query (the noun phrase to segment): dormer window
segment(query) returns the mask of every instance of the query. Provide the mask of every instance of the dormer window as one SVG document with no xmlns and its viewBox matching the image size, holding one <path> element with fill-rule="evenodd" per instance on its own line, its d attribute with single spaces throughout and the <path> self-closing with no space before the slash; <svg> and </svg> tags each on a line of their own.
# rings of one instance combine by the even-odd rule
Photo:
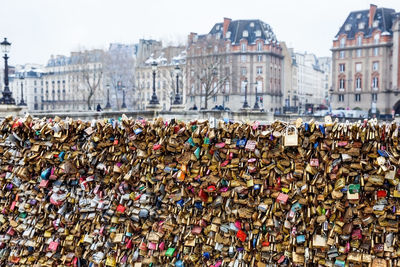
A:
<svg viewBox="0 0 400 267">
<path fill-rule="evenodd" d="M 358 19 L 360 19 L 362 15 L 361 13 L 358 13 L 356 17 Z"/>
<path fill-rule="evenodd" d="M 351 24 L 346 24 L 345 27 L 345 31 L 350 31 L 351 29 Z"/>
<path fill-rule="evenodd" d="M 374 28 L 379 26 L 379 22 L 380 21 L 376 20 L 374 21 L 373 22 L 373 26 Z"/>
<path fill-rule="evenodd" d="M 243 37 L 248 37 L 248 31 L 246 30 L 244 31 L 243 32 Z"/>
<path fill-rule="evenodd" d="M 216 28 L 217 31 L 221 30 L 220 29 L 220 25 L 217 25 Z"/>
<path fill-rule="evenodd" d="M 358 28 L 361 30 L 363 30 L 365 26 L 365 24 L 366 23 L 363 22 L 359 23 Z"/>
<path fill-rule="evenodd" d="M 261 31 L 259 30 L 258 29 L 255 33 L 256 37 L 261 37 Z"/>
<path fill-rule="evenodd" d="M 252 21 L 250 24 L 250 27 L 254 27 L 254 23 Z"/>
<path fill-rule="evenodd" d="M 226 33 L 226 38 L 230 38 L 231 36 L 231 32 L 229 31 L 227 32 Z"/>
</svg>

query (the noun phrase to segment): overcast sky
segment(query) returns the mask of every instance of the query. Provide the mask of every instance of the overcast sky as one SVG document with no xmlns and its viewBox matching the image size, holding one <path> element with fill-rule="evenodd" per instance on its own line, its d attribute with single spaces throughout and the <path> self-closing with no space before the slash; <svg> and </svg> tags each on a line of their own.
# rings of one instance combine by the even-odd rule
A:
<svg viewBox="0 0 400 267">
<path fill-rule="evenodd" d="M 60 54 L 69 55 L 70 51 L 82 48 L 106 48 L 110 42 L 137 43 L 140 38 L 149 38 L 161 40 L 166 44 L 171 43 L 179 43 L 184 44 L 189 33 L 194 32 L 201 34 L 208 33 L 215 23 L 222 22 L 224 17 L 228 17 L 234 20 L 243 19 L 259 19 L 269 24 L 272 28 L 279 41 L 285 41 L 288 45 L 298 51 L 306 51 L 321 56 L 330 56 L 330 49 L 333 38 L 348 15 L 351 11 L 369 9 L 370 2 L 382 7 L 393 8 L 400 13 L 400 0 L 376 0 L 372 2 L 365 0 L 248 0 L 205 0 L 199 1 L 179 0 L 3 0 L 0 3 L 0 39 L 7 37 L 12 44 L 10 64 L 38 63 L 44 65 L 52 54 Z"/>
</svg>

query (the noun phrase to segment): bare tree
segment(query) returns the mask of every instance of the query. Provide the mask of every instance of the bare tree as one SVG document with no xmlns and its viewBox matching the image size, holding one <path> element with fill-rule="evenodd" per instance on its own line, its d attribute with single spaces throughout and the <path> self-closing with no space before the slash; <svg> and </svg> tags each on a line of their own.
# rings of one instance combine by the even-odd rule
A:
<svg viewBox="0 0 400 267">
<path fill-rule="evenodd" d="M 78 71 L 79 75 L 79 82 L 78 86 L 79 90 L 86 102 L 88 109 L 91 110 L 93 99 L 96 95 L 101 87 L 101 83 L 103 76 L 103 71 L 104 51 L 99 49 L 93 50 L 87 50 L 79 52 L 73 53 L 70 60 L 76 61 L 74 63 L 78 65 L 79 69 Z"/>
<path fill-rule="evenodd" d="M 222 91 L 222 90 L 231 76 L 229 69 L 224 66 L 226 58 L 224 51 L 224 44 L 223 40 L 217 39 L 213 36 L 208 35 L 201 38 L 197 41 L 194 55 L 191 56 L 192 63 L 188 67 L 187 71 L 191 73 L 190 76 L 192 80 L 191 82 L 197 87 L 197 93 L 199 92 L 201 100 L 204 96 L 204 108 L 208 110 L 208 101 Z"/>
<path fill-rule="evenodd" d="M 122 87 L 126 87 L 126 96 L 135 107 L 137 103 L 133 103 L 135 99 L 135 81 L 134 72 L 135 62 L 132 54 L 128 50 L 124 49 L 111 49 L 105 54 L 104 67 L 104 76 L 105 80 L 109 85 L 115 95 L 116 101 L 116 108 L 119 109 L 120 107 L 120 101 L 119 96 L 122 96 L 121 91 Z"/>
</svg>

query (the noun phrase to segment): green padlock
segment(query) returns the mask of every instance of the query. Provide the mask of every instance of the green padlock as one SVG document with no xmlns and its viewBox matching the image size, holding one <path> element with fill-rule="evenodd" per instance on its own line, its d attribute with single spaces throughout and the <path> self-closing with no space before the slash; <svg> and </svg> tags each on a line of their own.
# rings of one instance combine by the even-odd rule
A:
<svg viewBox="0 0 400 267">
<path fill-rule="evenodd" d="M 167 256 L 172 257 L 175 251 L 175 248 L 168 248 L 165 254 Z"/>
</svg>

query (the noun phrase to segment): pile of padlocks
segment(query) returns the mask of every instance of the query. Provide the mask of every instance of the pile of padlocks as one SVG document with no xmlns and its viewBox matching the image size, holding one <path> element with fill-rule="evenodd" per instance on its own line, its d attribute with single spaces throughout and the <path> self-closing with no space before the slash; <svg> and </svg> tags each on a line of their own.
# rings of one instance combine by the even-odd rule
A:
<svg viewBox="0 0 400 267">
<path fill-rule="evenodd" d="M 398 217 L 400 213 L 400 191 L 398 167 L 400 148 L 398 141 L 398 127 L 395 123 L 378 125 L 376 121 L 366 121 L 352 124 L 332 122 L 328 117 L 324 123 L 296 121 L 292 124 L 277 121 L 267 125 L 226 121 L 195 121 L 187 123 L 157 119 L 151 122 L 129 119 L 123 115 L 119 120 L 101 120 L 89 122 L 55 119 L 33 119 L 28 116 L 23 119 L 6 118 L 0 126 L 0 185 L 0 264 L 27 266 L 230 266 L 348 266 L 400 266 L 400 248 Z"/>
</svg>

